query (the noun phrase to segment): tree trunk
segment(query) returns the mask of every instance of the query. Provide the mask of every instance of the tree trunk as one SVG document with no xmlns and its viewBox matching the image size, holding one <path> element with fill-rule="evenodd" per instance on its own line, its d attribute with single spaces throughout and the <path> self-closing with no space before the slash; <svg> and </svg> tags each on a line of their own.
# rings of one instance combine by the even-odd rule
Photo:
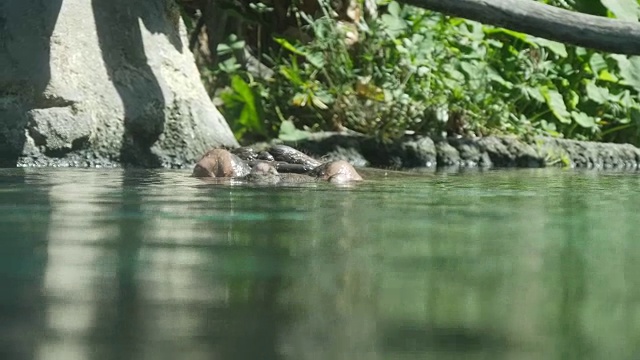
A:
<svg viewBox="0 0 640 360">
<path fill-rule="evenodd" d="M 3 0 L 0 6 L 0 165 L 94 165 L 129 164 L 148 167 L 177 166 L 192 163 L 209 147 L 219 145 L 236 146 L 237 142 L 223 118 L 211 102 L 202 84 L 187 42 L 186 31 L 173 0 L 29 0 Z"/>
<path fill-rule="evenodd" d="M 640 55 L 640 23 L 606 18 L 565 10 L 531 0 L 401 0 L 401 2 L 427 9 L 521 32 L 535 36 L 566 43 L 609 52 L 632 55 Z"/>
</svg>

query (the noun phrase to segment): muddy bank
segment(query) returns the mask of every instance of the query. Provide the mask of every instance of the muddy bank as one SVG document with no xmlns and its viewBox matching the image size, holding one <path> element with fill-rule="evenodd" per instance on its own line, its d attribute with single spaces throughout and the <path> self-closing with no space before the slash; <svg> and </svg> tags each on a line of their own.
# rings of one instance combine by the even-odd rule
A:
<svg viewBox="0 0 640 360">
<path fill-rule="evenodd" d="M 297 148 L 315 157 L 326 159 L 345 159 L 357 166 L 395 169 L 478 168 L 536 168 L 553 166 L 592 169 L 615 170 L 637 170 L 640 166 L 640 148 L 627 144 L 600 143 L 548 138 L 536 138 L 529 141 L 520 140 L 513 137 L 500 137 L 432 139 L 428 137 L 412 137 L 389 143 L 385 143 L 366 137 L 326 133 L 301 141 L 283 143 Z"/>
</svg>

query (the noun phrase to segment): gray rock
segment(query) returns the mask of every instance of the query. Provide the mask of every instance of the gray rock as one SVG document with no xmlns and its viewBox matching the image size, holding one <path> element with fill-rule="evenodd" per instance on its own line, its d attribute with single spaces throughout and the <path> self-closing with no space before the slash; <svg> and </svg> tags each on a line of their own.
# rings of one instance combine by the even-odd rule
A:
<svg viewBox="0 0 640 360">
<path fill-rule="evenodd" d="M 304 150 L 317 158 L 332 158 L 330 154 L 346 152 L 350 155 L 340 157 L 355 164 L 367 163 L 371 166 L 398 169 L 428 169 L 428 164 L 437 163 L 438 169 L 447 170 L 482 168 L 502 168 L 506 167 L 533 168 L 549 166 L 566 166 L 580 168 L 611 170 L 638 170 L 640 162 L 640 149 L 628 144 L 599 143 L 549 138 L 538 138 L 530 143 L 518 139 L 512 136 L 492 136 L 481 138 L 451 138 L 434 141 L 426 137 L 414 137 L 387 143 L 363 136 L 323 133 L 312 138 L 290 145 Z"/>
<path fill-rule="evenodd" d="M 543 167 L 545 163 L 544 156 L 538 154 L 532 146 L 519 140 L 514 137 L 502 137 L 491 136 L 478 139 L 478 143 L 488 155 L 495 167 L 525 167 L 530 168 Z"/>
<path fill-rule="evenodd" d="M 437 163 L 438 167 L 456 167 L 460 166 L 460 155 L 457 149 L 449 144 L 446 140 L 442 140 L 437 142 L 436 141 L 437 159 Z"/>
<path fill-rule="evenodd" d="M 353 166 L 360 167 L 365 167 L 370 165 L 370 163 L 363 154 L 362 145 L 366 138 L 362 136 L 352 135 L 347 135 L 340 133 L 330 132 L 313 134 L 310 138 L 304 140 L 292 142 L 284 142 L 286 145 L 291 146 L 308 154 L 317 158 L 321 158 L 324 161 L 329 161 L 344 160 L 350 162 Z"/>
<path fill-rule="evenodd" d="M 9 1 L 0 6 L 2 25 L 0 60 L 0 166 L 15 165 L 30 166 L 56 164 L 72 166 L 99 163 L 107 165 L 124 164 L 152 167 L 160 166 L 175 167 L 193 163 L 209 148 L 220 145 L 237 146 L 237 142 L 223 118 L 211 102 L 202 84 L 186 39 L 186 30 L 173 0 L 144 0 L 132 2 L 127 0 L 97 1 L 69 0 L 35 0 L 27 2 Z"/>
<path fill-rule="evenodd" d="M 477 141 L 480 139 L 472 138 L 450 138 L 448 141 L 450 145 L 457 149 L 460 157 L 460 166 L 466 168 L 472 168 L 476 167 L 487 168 L 491 168 L 493 165 L 483 146 Z"/>
<path fill-rule="evenodd" d="M 89 125 L 91 121 L 86 114 L 77 115 L 73 113 L 71 107 L 58 107 L 60 108 L 39 109 L 35 109 L 28 112 L 28 116 L 30 120 L 28 124 L 28 133 L 36 145 L 42 148 L 43 152 L 53 154 L 65 154 L 71 151 L 75 147 L 76 149 L 84 147 L 84 143 L 88 143 L 91 132 Z"/>
<path fill-rule="evenodd" d="M 350 162 L 353 166 L 358 167 L 365 167 L 369 166 L 369 161 L 367 161 L 357 148 L 352 147 L 348 147 L 344 148 L 340 146 L 336 146 L 333 150 L 329 151 L 322 156 L 321 157 L 323 161 L 333 161 L 344 160 Z"/>
<path fill-rule="evenodd" d="M 599 169 L 610 170 L 637 170 L 640 163 L 640 149 L 628 144 L 599 143 L 561 139 L 547 138 L 537 138 L 536 142 L 539 149 L 539 153 L 547 159 L 547 162 L 553 165 L 559 164 L 575 168 Z"/>
<path fill-rule="evenodd" d="M 402 155 L 402 167 L 407 168 L 431 168 L 436 166 L 437 158 L 437 154 L 436 147 L 433 140 L 428 137 L 419 137 L 421 138 L 407 140 L 401 143 Z"/>
</svg>

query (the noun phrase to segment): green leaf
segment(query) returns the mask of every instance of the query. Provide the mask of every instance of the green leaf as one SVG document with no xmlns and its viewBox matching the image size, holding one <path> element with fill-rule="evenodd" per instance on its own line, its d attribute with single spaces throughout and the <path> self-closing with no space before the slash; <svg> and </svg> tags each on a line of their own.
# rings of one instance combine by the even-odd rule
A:
<svg viewBox="0 0 640 360">
<path fill-rule="evenodd" d="M 216 50 L 219 55 L 223 55 L 231 53 L 235 51 L 243 49 L 245 46 L 245 40 L 239 40 L 234 36 L 230 36 L 226 42 L 218 44 Z"/>
<path fill-rule="evenodd" d="M 217 53 L 220 55 L 225 55 L 231 53 L 232 50 L 230 46 L 224 43 L 220 43 L 217 47 Z"/>
<path fill-rule="evenodd" d="M 234 91 L 244 100 L 252 104 L 253 102 L 253 94 L 249 85 L 238 75 L 233 75 L 231 82 L 231 86 Z"/>
<path fill-rule="evenodd" d="M 395 17 L 399 17 L 401 9 L 399 3 L 395 1 L 391 1 L 387 7 L 389 14 Z"/>
<path fill-rule="evenodd" d="M 466 74 L 467 78 L 471 79 L 477 77 L 481 71 L 475 63 L 470 63 L 465 61 L 460 63 L 460 68 L 462 72 Z"/>
<path fill-rule="evenodd" d="M 596 126 L 596 120 L 592 117 L 582 112 L 571 112 L 571 116 L 575 122 L 579 125 L 584 128 L 592 128 Z"/>
<path fill-rule="evenodd" d="M 627 57 L 622 55 L 611 55 L 618 63 L 620 71 L 620 75 L 623 81 L 627 84 L 631 86 L 637 90 L 635 91 L 640 91 L 640 57 L 636 56 Z"/>
<path fill-rule="evenodd" d="M 395 15 L 383 14 L 381 17 L 381 21 L 387 32 L 392 38 L 396 38 L 398 36 L 403 33 L 407 26 L 405 21 L 401 18 Z"/>
<path fill-rule="evenodd" d="M 285 49 L 291 52 L 296 55 L 304 57 L 310 64 L 317 68 L 323 68 L 324 64 L 323 53 L 312 53 L 308 52 L 302 47 L 297 47 L 285 39 L 281 38 L 274 38 L 274 42 L 275 41 Z"/>
<path fill-rule="evenodd" d="M 630 91 L 627 89 L 616 95 L 611 96 L 612 100 L 618 103 L 624 107 L 627 108 L 633 108 L 637 105 L 634 99 L 634 96 L 632 96 Z"/>
<path fill-rule="evenodd" d="M 448 66 L 444 68 L 445 73 L 447 74 L 449 78 L 457 81 L 461 83 L 464 83 L 466 79 L 463 73 L 452 67 Z"/>
<path fill-rule="evenodd" d="M 532 45 L 534 44 L 528 35 L 523 33 L 502 28 L 498 28 L 490 27 L 485 26 L 484 29 L 485 34 L 489 35 L 496 34 L 503 34 L 507 35 L 524 42 L 527 44 Z"/>
<path fill-rule="evenodd" d="M 615 15 L 615 17 L 622 20 L 637 21 L 638 19 L 639 10 L 637 0 L 601 0 L 601 3 L 610 11 Z"/>
<path fill-rule="evenodd" d="M 553 133 L 554 135 L 558 134 L 557 132 L 557 128 L 555 124 L 556 123 L 550 123 L 543 119 L 543 120 L 540 121 L 540 126 L 541 124 L 542 129 L 550 133 Z"/>
<path fill-rule="evenodd" d="M 236 41 L 230 44 L 230 47 L 235 50 L 240 50 L 244 48 L 245 46 L 245 41 L 241 40 L 242 41 Z"/>
<path fill-rule="evenodd" d="M 596 53 L 591 56 L 591 57 L 589 61 L 589 64 L 594 74 L 599 74 L 602 70 L 606 70 L 608 67 L 605 59 L 604 58 L 601 54 Z"/>
<path fill-rule="evenodd" d="M 569 101 L 568 99 L 569 107 L 572 109 L 576 108 L 577 104 L 578 104 L 580 99 L 579 95 L 576 91 L 572 90 L 569 90 Z"/>
<path fill-rule="evenodd" d="M 570 114 L 567 109 L 562 96 L 557 90 L 549 89 L 545 86 L 539 88 L 540 92 L 544 98 L 549 108 L 556 118 L 562 123 L 567 124 L 571 123 Z"/>
<path fill-rule="evenodd" d="M 249 6 L 250 8 L 260 14 L 269 13 L 274 11 L 274 7 L 270 7 L 265 4 L 260 2 L 261 3 L 250 3 Z"/>
<path fill-rule="evenodd" d="M 292 121 L 286 120 L 281 123 L 279 131 L 279 139 L 286 141 L 298 141 L 306 139 L 310 137 L 311 133 L 296 128 Z"/>
<path fill-rule="evenodd" d="M 283 38 L 277 38 L 277 37 L 273 40 L 285 49 L 297 55 L 303 56 L 307 55 L 301 50 L 295 46 L 285 39 Z"/>
<path fill-rule="evenodd" d="M 220 63 L 219 66 L 220 70 L 226 73 L 230 74 L 235 72 L 241 68 L 240 64 L 238 64 L 235 58 L 233 57 L 232 57 Z"/>
<path fill-rule="evenodd" d="M 522 91 L 530 98 L 542 103 L 546 102 L 544 97 L 541 93 L 539 89 L 532 87 L 524 85 L 522 87 Z"/>
<path fill-rule="evenodd" d="M 297 70 L 296 68 L 284 66 L 281 66 L 279 71 L 282 76 L 288 80 L 293 85 L 297 86 L 301 86 L 305 83 L 304 82 L 300 76 L 300 74 Z"/>
<path fill-rule="evenodd" d="M 319 53 L 308 53 L 305 57 L 309 63 L 318 69 L 322 69 L 323 68 L 325 64 L 323 56 L 323 54 L 318 52 Z"/>
<path fill-rule="evenodd" d="M 325 110 L 329 108 L 328 107 L 324 101 L 319 97 L 318 96 L 314 96 L 312 97 L 311 98 L 311 103 L 317 108 L 321 110 Z"/>
<path fill-rule="evenodd" d="M 242 108 L 237 120 L 235 121 L 236 125 L 241 125 L 236 127 L 237 134 L 242 135 L 245 131 L 250 130 L 259 133 L 264 134 L 265 130 L 260 118 L 253 91 L 249 85 L 238 75 L 234 75 L 231 80 L 231 87 L 235 93 L 233 98 L 234 98 L 236 102 L 235 106 Z"/>
<path fill-rule="evenodd" d="M 640 124 L 640 109 L 636 108 L 632 108 L 630 112 L 630 116 L 627 122 L 625 123 L 629 123 L 632 121 L 637 124 Z"/>
<path fill-rule="evenodd" d="M 615 75 L 611 73 L 606 69 L 603 69 L 598 75 L 598 80 L 606 81 L 609 82 L 618 83 L 619 81 L 618 77 Z"/>
<path fill-rule="evenodd" d="M 587 97 L 591 100 L 599 104 L 606 103 L 609 99 L 610 94 L 608 88 L 598 87 L 595 83 L 595 81 L 589 81 L 586 86 Z"/>
<path fill-rule="evenodd" d="M 511 82 L 507 81 L 492 67 L 488 67 L 487 70 L 487 75 L 489 80 L 496 82 L 509 89 L 513 88 L 513 84 Z"/>
<path fill-rule="evenodd" d="M 565 58 L 568 56 L 565 45 L 562 43 L 532 36 L 527 34 L 527 37 L 531 43 L 533 43 L 539 46 L 547 48 L 560 57 Z"/>
</svg>

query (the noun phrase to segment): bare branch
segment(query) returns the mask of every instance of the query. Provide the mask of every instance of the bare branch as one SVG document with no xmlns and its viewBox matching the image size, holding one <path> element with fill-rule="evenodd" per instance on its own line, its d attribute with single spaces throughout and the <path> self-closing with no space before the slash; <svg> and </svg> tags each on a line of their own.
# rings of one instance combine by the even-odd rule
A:
<svg viewBox="0 0 640 360">
<path fill-rule="evenodd" d="M 640 23 L 596 16 L 565 10 L 531 0 L 400 0 L 404 3 L 439 12 L 517 31 L 539 37 L 608 52 L 632 55 L 640 55 Z"/>
</svg>

